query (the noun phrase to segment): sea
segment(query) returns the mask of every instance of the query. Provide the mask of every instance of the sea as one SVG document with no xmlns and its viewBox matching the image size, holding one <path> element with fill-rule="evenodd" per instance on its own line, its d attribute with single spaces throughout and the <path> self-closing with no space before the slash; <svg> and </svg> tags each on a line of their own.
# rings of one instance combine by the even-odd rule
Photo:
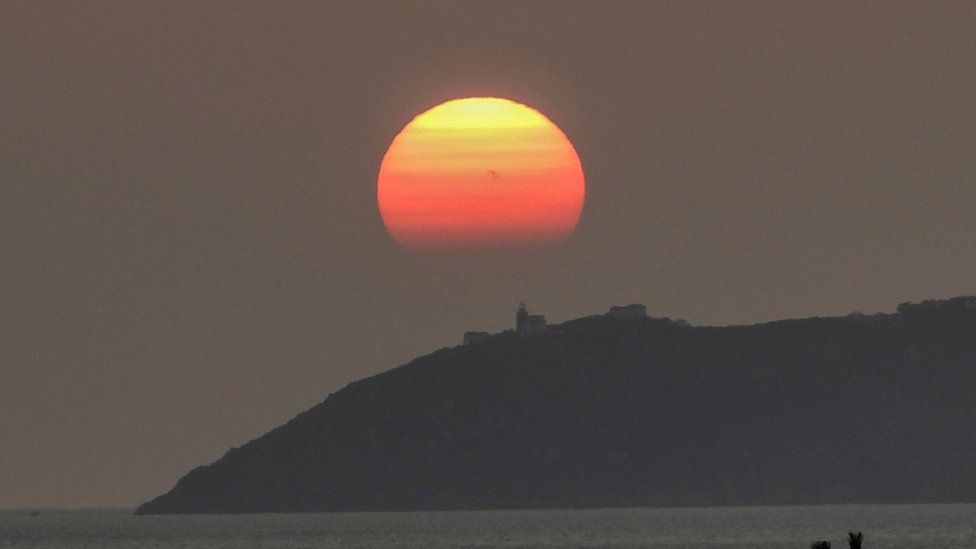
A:
<svg viewBox="0 0 976 549">
<path fill-rule="evenodd" d="M 955 505 L 881 505 L 661 508 L 439 512 L 136 516 L 128 509 L 60 510 L 0 510 L 0 547 L 35 548 L 200 548 L 318 548 L 659 548 L 663 549 L 748 548 L 809 548 L 812 540 L 830 540 L 834 548 L 847 548 L 846 533 L 851 530 L 864 532 L 864 549 L 976 549 L 976 504 Z"/>
</svg>

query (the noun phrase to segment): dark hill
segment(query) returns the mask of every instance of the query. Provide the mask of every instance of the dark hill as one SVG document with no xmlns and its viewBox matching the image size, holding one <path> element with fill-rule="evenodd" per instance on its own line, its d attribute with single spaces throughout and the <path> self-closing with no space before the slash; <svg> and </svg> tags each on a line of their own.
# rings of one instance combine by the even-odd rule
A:
<svg viewBox="0 0 976 549">
<path fill-rule="evenodd" d="M 401 367 L 352 384 L 277 429 L 184 476 L 171 491 L 139 507 L 137 513 L 222 513 L 339 510 L 383 510 L 874 502 L 951 502 L 976 500 L 976 297 L 900 306 L 898 314 L 791 320 L 752 326 L 691 327 L 663 319 L 584 318 L 557 326 L 559 332 L 533 336 L 504 333 L 475 344 L 438 351 Z"/>
</svg>

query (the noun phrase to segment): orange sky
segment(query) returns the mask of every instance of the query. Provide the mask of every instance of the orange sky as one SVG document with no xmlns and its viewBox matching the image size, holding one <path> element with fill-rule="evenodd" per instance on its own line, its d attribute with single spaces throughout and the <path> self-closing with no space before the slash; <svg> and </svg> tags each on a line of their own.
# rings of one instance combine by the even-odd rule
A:
<svg viewBox="0 0 976 549">
<path fill-rule="evenodd" d="M 585 195 L 583 172 L 576 151 L 562 131 L 538 111 L 508 100 L 493 98 L 467 98 L 446 102 L 417 116 L 397 135 L 383 159 L 378 180 L 378 203 L 385 225 L 395 240 L 409 248 L 435 248 L 559 241 L 568 236 L 578 222 Z"/>
</svg>

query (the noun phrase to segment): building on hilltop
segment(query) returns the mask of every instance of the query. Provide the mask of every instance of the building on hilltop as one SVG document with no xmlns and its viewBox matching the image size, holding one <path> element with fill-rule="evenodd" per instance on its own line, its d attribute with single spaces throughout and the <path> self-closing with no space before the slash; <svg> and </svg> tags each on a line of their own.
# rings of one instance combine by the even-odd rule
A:
<svg viewBox="0 0 976 549">
<path fill-rule="evenodd" d="M 629 304 L 631 305 L 619 306 L 611 306 L 607 314 L 608 316 L 622 318 L 647 318 L 647 309 L 645 305 L 641 304 Z"/>
<path fill-rule="evenodd" d="M 531 335 L 549 333 L 553 334 L 564 333 L 562 327 L 548 327 L 545 316 L 530 314 L 524 302 L 521 302 L 516 312 L 516 333 L 520 335 Z M 627 319 L 638 319 L 647 318 L 647 307 L 642 304 L 632 304 L 623 306 L 611 306 L 605 316 Z M 490 337 L 491 333 L 483 331 L 468 331 L 463 334 L 462 344 L 468 345 L 482 341 Z"/>
<path fill-rule="evenodd" d="M 516 331 L 522 335 L 541 333 L 546 331 L 546 321 L 544 315 L 530 315 L 526 307 L 524 302 L 520 304 L 516 314 Z"/>
<path fill-rule="evenodd" d="M 467 345 L 481 341 L 487 339 L 491 334 L 485 331 L 466 331 L 463 336 L 463 344 Z"/>
</svg>

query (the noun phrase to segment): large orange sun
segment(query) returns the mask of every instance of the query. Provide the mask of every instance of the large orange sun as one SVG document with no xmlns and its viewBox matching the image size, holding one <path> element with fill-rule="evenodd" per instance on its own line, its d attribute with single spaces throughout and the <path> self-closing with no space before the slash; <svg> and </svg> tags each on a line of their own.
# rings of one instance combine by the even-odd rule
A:
<svg viewBox="0 0 976 549">
<path fill-rule="evenodd" d="M 398 243 L 409 249 L 448 249 L 543 244 L 562 241 L 572 233 L 580 217 L 585 195 L 584 177 L 578 155 L 565 134 L 543 114 L 529 107 L 506 99 L 477 97 L 447 101 L 417 116 L 399 132 L 385 154 L 379 171 L 377 195 L 380 212 L 386 228 Z"/>
</svg>

